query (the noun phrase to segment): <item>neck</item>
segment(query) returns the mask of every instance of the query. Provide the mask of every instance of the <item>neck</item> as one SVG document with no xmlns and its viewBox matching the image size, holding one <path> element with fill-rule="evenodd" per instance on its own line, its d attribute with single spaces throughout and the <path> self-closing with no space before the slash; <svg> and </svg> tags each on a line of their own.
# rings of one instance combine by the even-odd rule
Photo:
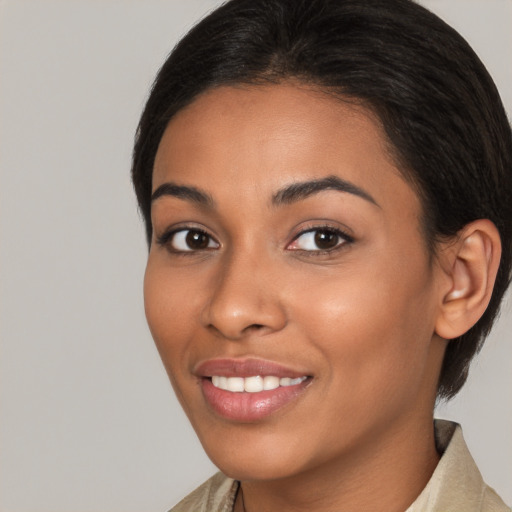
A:
<svg viewBox="0 0 512 512">
<path fill-rule="evenodd" d="M 291 477 L 270 481 L 248 481 L 242 482 L 235 509 L 238 512 L 289 512 L 342 510 L 346 512 L 359 512 L 363 510 L 378 510 L 382 512 L 401 512 L 409 507 L 427 484 L 439 460 L 439 456 L 436 452 L 432 416 L 425 419 L 417 429 L 411 430 L 411 424 L 398 424 L 381 435 L 372 434 L 372 441 L 366 440 L 365 450 L 355 449 L 340 460 L 335 460 L 317 467 L 309 469 Z"/>
</svg>

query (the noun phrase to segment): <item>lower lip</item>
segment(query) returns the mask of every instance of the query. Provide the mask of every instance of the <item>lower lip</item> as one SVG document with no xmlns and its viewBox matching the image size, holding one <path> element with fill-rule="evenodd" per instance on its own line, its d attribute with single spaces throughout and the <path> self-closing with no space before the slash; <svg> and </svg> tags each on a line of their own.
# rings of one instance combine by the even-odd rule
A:
<svg viewBox="0 0 512 512">
<path fill-rule="evenodd" d="M 243 422 L 253 422 L 264 419 L 292 402 L 302 394 L 310 382 L 309 378 L 299 384 L 291 386 L 279 387 L 273 390 L 262 391 L 257 393 L 241 392 L 232 392 L 220 389 L 214 386 L 209 378 L 201 378 L 203 394 L 207 402 L 216 413 L 224 418 L 234 421 Z"/>
</svg>

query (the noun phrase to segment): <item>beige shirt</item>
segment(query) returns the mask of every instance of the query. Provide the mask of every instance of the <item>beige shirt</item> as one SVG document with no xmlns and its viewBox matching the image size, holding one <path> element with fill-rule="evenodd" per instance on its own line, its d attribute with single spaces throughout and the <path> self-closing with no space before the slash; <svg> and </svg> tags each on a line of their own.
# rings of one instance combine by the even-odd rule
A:
<svg viewBox="0 0 512 512">
<path fill-rule="evenodd" d="M 435 430 L 437 447 L 442 456 L 429 482 L 417 499 L 405 512 L 512 512 L 510 508 L 506 506 L 494 490 L 486 485 L 464 441 L 461 428 L 458 424 L 442 420 L 435 420 Z M 237 481 L 228 478 L 221 473 L 217 473 L 173 508 L 170 512 L 232 512 L 239 485 Z"/>
</svg>

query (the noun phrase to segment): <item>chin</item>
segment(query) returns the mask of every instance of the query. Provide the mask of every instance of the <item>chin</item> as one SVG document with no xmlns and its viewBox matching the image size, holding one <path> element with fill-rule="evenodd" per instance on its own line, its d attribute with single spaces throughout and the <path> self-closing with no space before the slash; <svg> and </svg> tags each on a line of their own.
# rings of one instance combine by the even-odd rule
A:
<svg viewBox="0 0 512 512">
<path fill-rule="evenodd" d="M 274 432 L 259 435 L 255 432 L 249 433 L 249 429 L 239 429 L 239 431 L 208 439 L 200 439 L 207 454 L 213 463 L 228 477 L 243 481 L 254 480 L 274 480 L 289 477 L 301 472 L 306 468 L 309 457 L 305 450 L 304 441 L 287 438 Z M 221 438 L 229 439 L 228 443 L 218 442 Z"/>
<path fill-rule="evenodd" d="M 236 480 L 243 481 L 254 481 L 277 480 L 290 477 L 300 472 L 300 469 L 292 466 L 284 461 L 280 460 L 276 457 L 272 460 L 263 459 L 255 460 L 244 455 L 238 456 L 235 455 L 227 461 L 227 457 L 217 461 L 212 459 L 215 465 L 227 476 Z"/>
</svg>

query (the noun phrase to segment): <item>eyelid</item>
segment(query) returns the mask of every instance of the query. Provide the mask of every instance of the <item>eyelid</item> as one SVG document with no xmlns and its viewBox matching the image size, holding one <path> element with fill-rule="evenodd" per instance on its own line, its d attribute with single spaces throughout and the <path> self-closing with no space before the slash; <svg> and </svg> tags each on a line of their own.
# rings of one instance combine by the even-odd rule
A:
<svg viewBox="0 0 512 512">
<path fill-rule="evenodd" d="M 344 246 L 353 243 L 355 240 L 353 236 L 347 233 L 348 228 L 343 228 L 337 225 L 320 221 L 318 224 L 312 222 L 307 225 L 302 227 L 293 237 L 291 241 L 286 247 L 287 250 L 311 254 L 314 255 L 331 253 Z M 169 251 L 175 254 L 188 255 L 220 248 L 221 244 L 214 235 L 213 235 L 205 228 L 196 224 L 181 224 L 168 227 L 162 234 L 156 236 L 156 243 L 161 246 L 167 247 Z M 290 246 L 303 236 L 309 233 L 313 233 L 318 231 L 325 231 L 334 233 L 341 239 L 334 247 L 326 249 L 314 249 L 292 248 Z M 203 234 L 209 238 L 209 242 L 208 247 L 201 249 L 178 249 L 169 247 L 175 236 L 180 232 L 195 231 Z M 215 247 L 209 245 L 212 241 Z"/>
<path fill-rule="evenodd" d="M 194 231 L 203 234 L 216 244 L 215 248 L 208 247 L 204 249 L 199 249 L 179 250 L 168 247 L 169 251 L 175 254 L 194 254 L 192 253 L 207 251 L 213 249 L 219 248 L 220 244 L 216 238 L 204 228 L 196 225 L 184 225 L 182 224 L 178 226 L 172 226 L 167 229 L 160 235 L 156 236 L 156 243 L 161 246 L 168 246 L 173 240 L 176 235 L 181 232 Z"/>
<path fill-rule="evenodd" d="M 287 250 L 313 254 L 327 254 L 335 251 L 346 245 L 351 244 L 355 241 L 355 238 L 347 233 L 346 230 L 338 226 L 334 226 L 330 224 L 314 224 L 303 228 L 293 237 L 291 242 L 287 246 Z M 320 248 L 311 250 L 298 248 L 290 248 L 291 245 L 303 236 L 309 233 L 313 233 L 319 231 L 325 231 L 334 233 L 342 240 L 337 245 L 329 249 L 322 249 Z"/>
</svg>

